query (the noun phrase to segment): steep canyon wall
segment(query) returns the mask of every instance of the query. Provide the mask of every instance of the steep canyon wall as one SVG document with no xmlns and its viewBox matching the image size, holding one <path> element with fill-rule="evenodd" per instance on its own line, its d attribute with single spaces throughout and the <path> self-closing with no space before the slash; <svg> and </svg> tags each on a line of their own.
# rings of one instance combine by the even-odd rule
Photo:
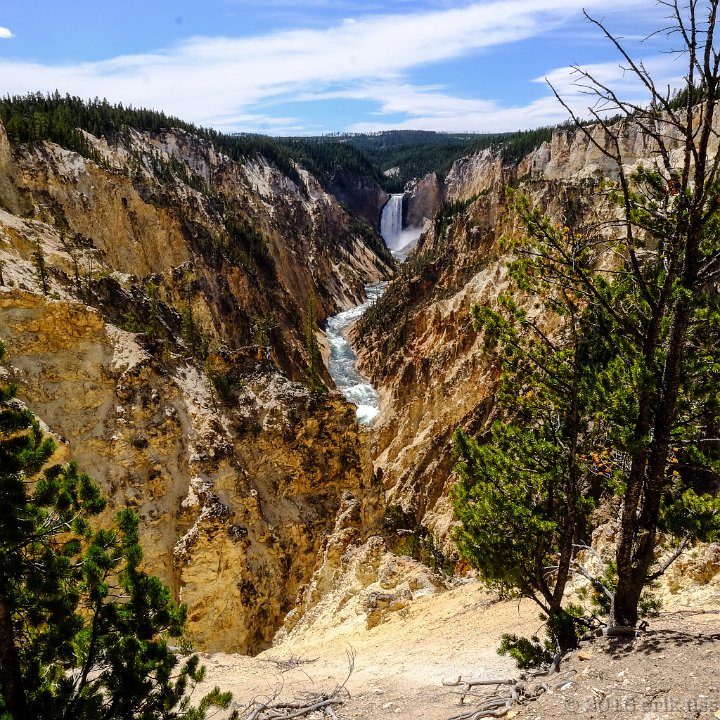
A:
<svg viewBox="0 0 720 720">
<path fill-rule="evenodd" d="M 529 196 L 533 204 L 558 222 L 590 225 L 619 211 L 601 190 L 600 180 L 617 178 L 617 169 L 596 145 L 608 142 L 601 128 L 591 128 L 592 139 L 579 131 L 558 130 L 552 138 L 516 164 L 504 164 L 499 153 L 487 151 L 456 161 L 444 184 L 444 206 L 378 304 L 357 328 L 354 337 L 360 350 L 361 368 L 378 386 L 383 406 L 376 425 L 373 454 L 376 469 L 382 475 L 388 501 L 388 518 L 400 531 L 428 532 L 445 555 L 455 554 L 450 537 L 452 514 L 448 496 L 455 479 L 453 474 L 452 435 L 457 427 L 475 434 L 487 429 L 493 416 L 495 387 L 499 372 L 494 357 L 484 352 L 481 337 L 474 331 L 469 313 L 474 303 L 492 303 L 507 286 L 506 259 L 497 241 L 523 231 L 508 202 L 508 187 Z M 654 163 L 653 148 L 635 126 L 624 124 L 621 134 L 621 151 L 629 171 L 639 163 Z M 683 149 L 678 142 L 672 152 L 678 160 Z"/>
<path fill-rule="evenodd" d="M 312 312 L 319 319 L 360 302 L 365 284 L 388 276 L 390 265 L 366 243 L 356 221 L 301 168 L 295 181 L 258 155 L 237 163 L 219 153 L 209 142 L 180 130 L 147 135 L 130 129 L 127 141 L 114 145 L 87 135 L 96 156 L 92 160 L 45 141 L 30 147 L 11 143 L 0 126 L 0 337 L 8 348 L 8 371 L 22 400 L 59 436 L 60 457 L 77 460 L 110 497 L 106 521 L 121 507 L 133 506 L 141 517 L 141 537 L 148 569 L 161 576 L 188 607 L 189 629 L 198 649 L 252 652 L 266 646 L 315 567 L 345 496 L 356 496 L 367 533 L 377 524 L 381 499 L 368 488 L 372 475 L 365 437 L 350 406 L 337 393 L 308 391 L 310 361 L 307 322 Z"/>
</svg>

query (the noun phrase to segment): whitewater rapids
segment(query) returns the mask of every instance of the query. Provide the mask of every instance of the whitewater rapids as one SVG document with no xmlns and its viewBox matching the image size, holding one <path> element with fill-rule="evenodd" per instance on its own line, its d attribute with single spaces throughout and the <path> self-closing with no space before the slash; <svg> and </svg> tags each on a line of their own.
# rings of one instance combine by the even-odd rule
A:
<svg viewBox="0 0 720 720">
<path fill-rule="evenodd" d="M 367 301 L 362 304 L 331 317 L 326 320 L 325 333 L 330 345 L 330 354 L 328 364 L 328 370 L 338 389 L 348 401 L 356 405 L 358 421 L 363 425 L 371 426 L 379 413 L 379 395 L 369 380 L 360 374 L 356 368 L 356 356 L 345 334 L 348 327 L 362 316 L 367 309 L 381 296 L 388 282 L 380 282 L 366 286 Z"/>
</svg>

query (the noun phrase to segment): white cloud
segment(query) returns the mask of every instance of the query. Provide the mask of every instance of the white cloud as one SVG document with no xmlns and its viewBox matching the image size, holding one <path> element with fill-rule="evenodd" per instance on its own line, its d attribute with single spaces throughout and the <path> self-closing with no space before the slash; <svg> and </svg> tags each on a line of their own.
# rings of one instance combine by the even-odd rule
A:
<svg viewBox="0 0 720 720">
<path fill-rule="evenodd" d="M 589 117 L 588 108 L 593 107 L 600 112 L 604 109 L 601 98 L 594 90 L 591 82 L 584 78 L 579 71 L 587 73 L 598 82 L 614 91 L 624 101 L 639 104 L 649 101 L 649 92 L 637 75 L 623 64 L 617 63 L 598 63 L 574 68 L 559 68 L 551 70 L 543 77 L 534 78 L 536 83 L 550 83 L 555 90 L 575 112 L 584 117 Z M 642 65 L 652 78 L 655 85 L 661 92 L 668 88 L 675 88 L 682 85 L 684 73 L 687 69 L 687 59 L 682 56 L 664 54 L 646 58 Z"/>
<path fill-rule="evenodd" d="M 15 36 L 13 34 L 8 28 L 2 27 L 0 26 L 0 39 L 9 39 Z"/>
<path fill-rule="evenodd" d="M 59 90 L 84 97 L 106 97 L 111 101 L 160 109 L 203 125 L 232 128 L 232 119 L 244 120 L 253 127 L 272 129 L 272 122 L 263 108 L 275 102 L 329 97 L 370 100 L 379 104 L 381 113 L 408 113 L 408 123 L 428 122 L 427 127 L 439 127 L 446 123 L 464 122 L 464 129 L 485 128 L 476 121 L 514 114 L 514 110 L 501 110 L 488 101 L 457 98 L 442 93 L 439 89 L 411 88 L 404 79 L 405 73 L 420 66 L 454 59 L 473 52 L 535 36 L 576 17 L 582 7 L 602 8 L 603 12 L 644 7 L 648 0 L 495 0 L 452 9 L 388 15 L 354 16 L 354 22 L 341 22 L 323 30 L 311 29 L 292 30 L 248 38 L 195 38 L 175 48 L 149 54 L 122 56 L 99 62 L 59 66 L 0 59 L 0 93 Z M 530 106 L 528 121 L 534 111 L 544 117 L 547 111 Z M 281 126 L 290 126 L 293 118 L 282 118 Z"/>
<path fill-rule="evenodd" d="M 439 94 L 429 94 L 423 97 L 412 98 L 413 102 L 407 103 L 408 95 L 395 104 L 396 112 L 407 113 L 407 119 L 401 122 L 365 121 L 353 124 L 348 130 L 352 132 L 371 132 L 394 129 L 432 130 L 450 132 L 502 132 L 527 129 L 560 123 L 567 119 L 567 113 L 554 98 L 547 96 L 534 101 L 526 105 L 507 108 L 490 101 L 472 101 Z M 438 112 L 433 109 L 438 105 L 442 105 L 442 112 Z"/>
<path fill-rule="evenodd" d="M 386 85 L 363 89 L 350 96 L 359 99 L 376 99 L 380 104 L 381 114 L 402 113 L 408 118 L 401 122 L 366 121 L 353 124 L 348 130 L 356 132 L 370 132 L 393 129 L 419 129 L 462 132 L 472 131 L 499 132 L 526 129 L 560 123 L 568 119 L 568 113 L 548 89 L 548 94 L 523 106 L 503 107 L 494 102 L 452 97 L 431 88 L 422 89 L 405 86 Z M 581 118 L 591 118 L 588 107 L 596 105 L 597 96 L 589 93 L 576 83 L 578 76 L 572 67 L 550 69 L 545 77 L 534 78 L 534 82 L 544 84 L 548 80 L 571 109 Z M 637 77 L 627 71 L 616 62 L 582 66 L 605 86 L 612 87 L 624 100 L 640 104 L 647 101 L 648 93 Z M 679 86 L 682 82 L 682 62 L 671 56 L 662 55 L 647 59 L 644 64 L 659 88 Z"/>
</svg>

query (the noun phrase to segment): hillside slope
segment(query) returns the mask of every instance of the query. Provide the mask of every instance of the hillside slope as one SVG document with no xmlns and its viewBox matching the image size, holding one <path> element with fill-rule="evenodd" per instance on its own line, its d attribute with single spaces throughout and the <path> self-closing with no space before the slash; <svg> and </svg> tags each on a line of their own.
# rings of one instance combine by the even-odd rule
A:
<svg viewBox="0 0 720 720">
<path fill-rule="evenodd" d="M 19 386 L 18 396 L 59 436 L 65 457 L 77 460 L 110 497 L 108 515 L 127 505 L 138 510 L 148 569 L 162 577 L 189 608 L 189 628 L 198 648 L 248 652 L 265 647 L 312 572 L 326 530 L 331 527 L 345 492 L 363 495 L 368 529 L 373 528 L 373 496 L 363 491 L 371 475 L 364 438 L 352 407 L 335 393 L 311 393 L 312 367 L 307 323 L 361 302 L 365 284 L 389 276 L 391 266 L 365 241 L 372 231 L 353 218 L 302 168 L 293 180 L 259 155 L 238 163 L 219 153 L 210 142 L 180 129 L 146 134 L 129 128 L 126 138 L 113 144 L 85 132 L 94 160 L 49 142 L 11 143 L 0 126 L 0 334 L 8 349 L 9 374 Z"/>
<path fill-rule="evenodd" d="M 618 177 L 612 162 L 580 131 L 559 128 L 551 138 L 517 162 L 506 163 L 501 154 L 487 150 L 457 161 L 444 182 L 445 203 L 382 299 L 357 326 L 354 336 L 360 355 L 360 367 L 379 388 L 383 408 L 375 428 L 374 465 L 382 475 L 394 528 L 402 532 L 414 531 L 420 538 L 429 534 L 446 555 L 455 555 L 449 535 L 453 517 L 447 496 L 455 480 L 453 473 L 452 435 L 457 427 L 475 435 L 488 429 L 495 408 L 494 394 L 499 372 L 496 358 L 484 351 L 482 338 L 473 328 L 469 311 L 474 303 L 493 305 L 499 293 L 508 287 L 507 258 L 499 245 L 500 237 L 516 237 L 524 228 L 508 203 L 508 187 L 528 196 L 533 205 L 559 222 L 588 227 L 618 211 L 600 189 L 602 180 Z M 634 125 L 622 125 L 621 152 L 628 169 L 652 161 L 651 146 Z M 595 127 L 593 140 L 601 146 L 607 139 L 601 129 Z M 682 154 L 681 144 L 676 140 L 673 153 Z M 710 151 L 718 152 L 716 139 Z M 533 298 L 523 299 L 532 308 Z"/>
<path fill-rule="evenodd" d="M 334 713 L 342 720 L 401 717 L 411 720 L 446 720 L 471 711 L 481 698 L 468 695 L 462 704 L 456 688 L 443 686 L 443 681 L 518 678 L 519 672 L 512 661 L 495 653 L 503 631 L 529 635 L 538 630 L 537 612 L 530 602 L 500 601 L 472 582 L 437 596 L 426 596 L 378 627 L 368 630 L 348 622 L 301 639 L 287 640 L 253 658 L 225 654 L 209 655 L 202 658 L 208 672 L 203 691 L 216 684 L 233 692 L 235 707 L 247 718 L 246 708 L 254 703 L 278 700 L 301 702 L 346 683 Z M 532 682 L 547 683 L 548 689 L 538 700 L 513 707 L 505 717 L 572 720 L 578 716 L 651 720 L 670 717 L 714 720 L 720 705 L 716 676 L 720 669 L 717 627 L 720 597 L 715 584 L 714 602 L 687 606 L 687 596 L 668 601 L 667 609 L 636 639 L 603 639 L 583 642 L 581 649 L 566 656 L 558 674 Z M 492 694 L 499 688 L 478 688 L 479 693 Z M 353 657 L 353 668 L 349 675 L 348 657 Z"/>
</svg>

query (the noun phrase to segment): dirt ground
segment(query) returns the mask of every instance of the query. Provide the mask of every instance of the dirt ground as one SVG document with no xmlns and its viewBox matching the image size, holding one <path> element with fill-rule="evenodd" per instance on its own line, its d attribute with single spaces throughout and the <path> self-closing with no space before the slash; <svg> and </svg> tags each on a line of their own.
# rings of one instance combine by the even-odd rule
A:
<svg viewBox="0 0 720 720">
<path fill-rule="evenodd" d="M 234 693 L 234 707 L 242 711 L 255 700 L 267 701 L 276 696 L 290 700 L 305 697 L 306 693 L 329 692 L 345 682 L 345 703 L 334 708 L 339 720 L 370 720 L 396 717 L 427 720 L 446 720 L 473 708 L 473 697 L 461 706 L 459 696 L 443 685 L 442 680 L 508 678 L 520 675 L 512 660 L 498 655 L 495 650 L 504 631 L 529 636 L 541 628 L 536 606 L 529 602 L 497 601 L 474 582 L 434 596 L 422 597 L 372 630 L 359 629 L 357 624 L 338 626 L 315 637 L 283 642 L 255 658 L 223 654 L 203 655 L 208 677 L 200 692 L 216 685 Z M 567 656 L 557 674 L 543 680 L 549 688 L 538 700 L 512 709 L 505 717 L 567 720 L 578 717 L 653 720 L 672 718 L 707 720 L 720 717 L 720 603 L 700 608 L 670 606 L 635 640 L 601 638 L 583 644 L 580 650 Z"/>
</svg>

